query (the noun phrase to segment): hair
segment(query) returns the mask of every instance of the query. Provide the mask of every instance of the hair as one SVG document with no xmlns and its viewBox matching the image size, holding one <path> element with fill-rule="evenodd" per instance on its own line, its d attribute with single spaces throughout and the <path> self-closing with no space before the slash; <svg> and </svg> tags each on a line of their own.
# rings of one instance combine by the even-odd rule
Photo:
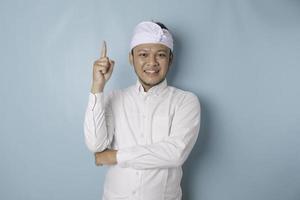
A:
<svg viewBox="0 0 300 200">
<path fill-rule="evenodd" d="M 158 25 L 163 29 L 169 30 L 164 24 L 160 22 L 152 21 L 154 23 Z"/>
</svg>

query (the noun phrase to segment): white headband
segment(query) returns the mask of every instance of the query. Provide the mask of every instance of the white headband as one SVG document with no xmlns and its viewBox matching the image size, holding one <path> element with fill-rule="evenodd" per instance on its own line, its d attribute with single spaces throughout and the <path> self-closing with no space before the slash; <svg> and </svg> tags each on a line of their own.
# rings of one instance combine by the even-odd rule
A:
<svg viewBox="0 0 300 200">
<path fill-rule="evenodd" d="M 140 23 L 135 27 L 133 36 L 131 41 L 130 48 L 131 50 L 138 45 L 148 43 L 157 43 L 165 45 L 173 51 L 173 39 L 171 34 L 168 30 L 164 29 L 163 29 L 157 24 L 153 22 L 145 21 L 147 22 L 142 22 Z"/>
</svg>

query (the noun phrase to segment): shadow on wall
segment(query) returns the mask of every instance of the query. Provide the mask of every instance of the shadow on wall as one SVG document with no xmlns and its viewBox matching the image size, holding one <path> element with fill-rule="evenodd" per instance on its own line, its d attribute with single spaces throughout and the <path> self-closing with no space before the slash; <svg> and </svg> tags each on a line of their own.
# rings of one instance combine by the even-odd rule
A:
<svg viewBox="0 0 300 200">
<path fill-rule="evenodd" d="M 197 182 L 197 178 L 196 174 L 198 174 L 202 167 L 201 168 L 202 162 L 200 161 L 204 160 L 206 150 L 208 146 L 209 135 L 209 115 L 206 108 L 207 106 L 206 100 L 202 98 L 198 98 L 200 99 L 201 107 L 201 124 L 198 138 L 196 143 L 190 155 L 185 163 L 184 162 L 183 169 L 183 176 L 181 184 L 183 195 L 182 199 L 187 200 L 198 200 L 197 195 L 195 195 L 195 188 L 199 188 L 199 190 L 201 190 L 200 186 L 195 186 L 197 185 L 193 184 Z M 199 97 L 198 93 L 197 96 Z"/>
<path fill-rule="evenodd" d="M 182 46 L 179 38 L 173 32 L 172 35 L 174 39 L 174 45 L 175 47 L 174 51 L 174 55 L 173 59 L 172 64 L 168 72 L 167 77 L 168 85 L 169 85 L 173 86 L 173 82 L 174 83 L 178 73 L 178 69 L 180 66 L 178 68 L 179 63 L 177 62 L 181 59 L 182 51 Z"/>
</svg>

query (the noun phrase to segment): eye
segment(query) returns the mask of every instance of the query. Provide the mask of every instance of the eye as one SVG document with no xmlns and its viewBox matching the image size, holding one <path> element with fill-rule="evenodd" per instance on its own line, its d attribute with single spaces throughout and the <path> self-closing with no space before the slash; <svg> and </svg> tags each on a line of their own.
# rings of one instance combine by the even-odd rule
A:
<svg viewBox="0 0 300 200">
<path fill-rule="evenodd" d="M 167 56 L 166 55 L 165 53 L 159 53 L 158 56 L 163 58 Z"/>
<path fill-rule="evenodd" d="M 138 56 L 141 57 L 147 57 L 147 54 L 145 53 L 139 53 Z"/>
</svg>

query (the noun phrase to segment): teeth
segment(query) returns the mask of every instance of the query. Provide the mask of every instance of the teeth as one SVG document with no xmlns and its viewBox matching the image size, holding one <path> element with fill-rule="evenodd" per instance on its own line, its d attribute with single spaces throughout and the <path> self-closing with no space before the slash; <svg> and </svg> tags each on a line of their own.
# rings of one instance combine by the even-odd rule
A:
<svg viewBox="0 0 300 200">
<path fill-rule="evenodd" d="M 156 73 L 156 71 L 152 70 L 147 70 L 144 72 L 149 73 Z"/>
</svg>

